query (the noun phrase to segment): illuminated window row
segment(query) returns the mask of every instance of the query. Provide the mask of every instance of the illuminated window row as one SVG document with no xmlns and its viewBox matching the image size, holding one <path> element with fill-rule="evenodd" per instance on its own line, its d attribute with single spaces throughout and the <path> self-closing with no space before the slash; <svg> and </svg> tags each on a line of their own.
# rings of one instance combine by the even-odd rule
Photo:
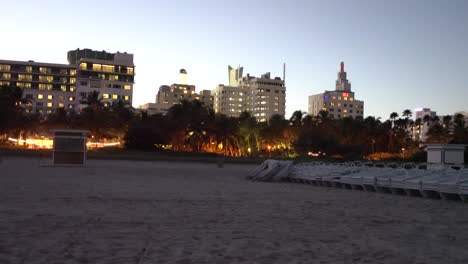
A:
<svg viewBox="0 0 468 264">
<path fill-rule="evenodd" d="M 11 66 L 9 65 L 1 65 L 0 63 L 0 71 L 10 71 L 11 70 Z"/>
<path fill-rule="evenodd" d="M 37 99 L 41 100 L 45 98 L 43 97 L 46 96 L 48 100 L 53 100 L 55 96 L 51 95 L 38 94 L 37 97 Z M 66 99 L 68 99 L 68 101 L 74 101 L 75 99 L 75 97 L 74 96 L 70 96 Z M 58 96 L 58 99 L 63 101 L 65 99 L 64 96 Z M 28 96 L 27 97 L 28 99 Z"/>
<path fill-rule="evenodd" d="M 115 94 L 109 95 L 111 94 L 104 93 L 102 96 L 103 99 L 107 99 L 111 98 L 115 100 L 119 99 L 119 95 Z M 125 98 L 123 99 L 127 101 L 131 98 L 130 97 L 126 95 L 121 97 Z"/>
<path fill-rule="evenodd" d="M 91 68 L 93 71 L 106 72 L 113 72 L 126 73 L 132 75 L 134 74 L 134 68 L 132 67 L 126 67 L 110 65 L 98 64 L 93 64 L 92 63 Z M 79 68 L 83 70 L 88 70 L 88 63 L 82 62 L 81 64 L 80 62 Z M 117 66 L 117 71 L 116 69 Z"/>
</svg>

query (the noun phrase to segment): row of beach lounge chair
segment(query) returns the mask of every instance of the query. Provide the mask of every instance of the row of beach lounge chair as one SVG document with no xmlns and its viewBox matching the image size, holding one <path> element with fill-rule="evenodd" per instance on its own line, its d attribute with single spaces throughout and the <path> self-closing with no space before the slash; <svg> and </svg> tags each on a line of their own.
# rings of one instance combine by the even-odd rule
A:
<svg viewBox="0 0 468 264">
<path fill-rule="evenodd" d="M 315 162 L 294 164 L 290 161 L 266 160 L 249 174 L 248 178 L 255 181 L 290 182 L 309 184 L 332 187 L 398 194 L 431 198 L 454 199 L 468 202 L 468 169 L 463 166 L 439 166 L 424 164 L 415 164 L 411 163 L 401 164 L 391 163 L 355 162 L 337 163 Z"/>
</svg>

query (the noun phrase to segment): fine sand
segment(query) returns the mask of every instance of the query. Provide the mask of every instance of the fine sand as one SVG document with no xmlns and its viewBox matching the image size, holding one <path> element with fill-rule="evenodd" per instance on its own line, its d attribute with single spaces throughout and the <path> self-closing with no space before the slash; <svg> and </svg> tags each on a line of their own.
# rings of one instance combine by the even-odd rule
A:
<svg viewBox="0 0 468 264">
<path fill-rule="evenodd" d="M 0 263 L 195 263 L 441 263 L 468 263 L 468 205 L 458 202 L 426 199 L 297 184 L 252 182 L 244 179 L 247 173 L 256 166 L 225 164 L 224 168 L 219 168 L 214 164 L 169 162 L 90 161 L 86 167 L 43 167 L 38 159 L 7 158 L 0 165 Z"/>
</svg>

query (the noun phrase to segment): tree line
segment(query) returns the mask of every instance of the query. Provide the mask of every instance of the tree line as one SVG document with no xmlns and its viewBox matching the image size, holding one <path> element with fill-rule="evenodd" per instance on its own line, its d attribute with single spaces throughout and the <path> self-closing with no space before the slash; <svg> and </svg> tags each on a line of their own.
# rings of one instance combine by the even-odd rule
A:
<svg viewBox="0 0 468 264">
<path fill-rule="evenodd" d="M 421 142 L 412 136 L 417 131 L 421 131 L 424 125 L 428 127 L 426 143 L 453 143 L 468 144 L 468 132 L 463 115 L 436 117 L 426 116 L 422 119 L 411 120 L 411 110 L 404 110 L 400 117 L 398 113 L 391 113 L 388 120 L 384 121 L 376 117 L 334 119 L 329 117 L 327 112 L 323 111 L 316 116 L 307 115 L 301 111 L 296 111 L 287 119 L 279 115 L 272 116 L 268 122 L 259 122 L 248 112 L 243 112 L 237 117 L 231 117 L 215 112 L 197 100 L 191 101 L 184 100 L 173 106 L 164 114 L 149 115 L 145 112 L 136 111 L 122 100 L 109 105 L 104 104 L 96 91 L 80 101 L 85 107 L 79 112 L 59 108 L 49 115 L 40 115 L 36 113 L 25 113 L 24 106 L 30 104 L 22 98 L 21 90 L 4 86 L 0 91 L 0 134 L 7 135 L 18 138 L 31 136 L 57 128 L 87 129 L 96 140 L 113 139 L 123 140 L 125 148 L 143 150 L 164 150 L 205 153 L 216 153 L 232 156 L 263 156 L 280 157 L 311 156 L 340 157 L 353 159 L 380 153 L 390 153 L 397 154 L 406 153 L 410 155 L 420 151 Z"/>
</svg>

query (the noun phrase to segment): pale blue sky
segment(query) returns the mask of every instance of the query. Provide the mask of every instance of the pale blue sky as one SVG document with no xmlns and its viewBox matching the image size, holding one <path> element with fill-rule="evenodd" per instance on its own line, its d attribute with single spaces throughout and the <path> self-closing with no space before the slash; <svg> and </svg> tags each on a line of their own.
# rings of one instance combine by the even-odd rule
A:
<svg viewBox="0 0 468 264">
<path fill-rule="evenodd" d="M 159 85 L 177 83 L 179 68 L 185 68 L 189 75 L 189 82 L 197 85 L 197 90 L 212 89 L 219 83 L 227 83 L 227 65 L 243 65 L 245 74 L 258 75 L 270 71 L 275 76 L 282 76 L 282 62 L 287 64 L 287 92 L 286 109 L 288 118 L 294 110 L 307 111 L 307 96 L 334 88 L 339 62 L 344 60 L 355 96 L 365 101 L 365 114 L 387 119 L 391 112 L 428 106 L 442 115 L 468 109 L 467 63 L 468 55 L 468 0 L 333 0 L 315 1 L 311 0 L 229 1 L 214 0 L 134 1 L 57 1 L 26 1 L 18 0 L 2 2 L 2 40 L 0 46 L 0 59 L 6 59 L 66 63 L 66 51 L 79 48 L 127 52 L 135 54 L 136 82 L 134 93 L 134 106 L 154 101 Z"/>
</svg>

